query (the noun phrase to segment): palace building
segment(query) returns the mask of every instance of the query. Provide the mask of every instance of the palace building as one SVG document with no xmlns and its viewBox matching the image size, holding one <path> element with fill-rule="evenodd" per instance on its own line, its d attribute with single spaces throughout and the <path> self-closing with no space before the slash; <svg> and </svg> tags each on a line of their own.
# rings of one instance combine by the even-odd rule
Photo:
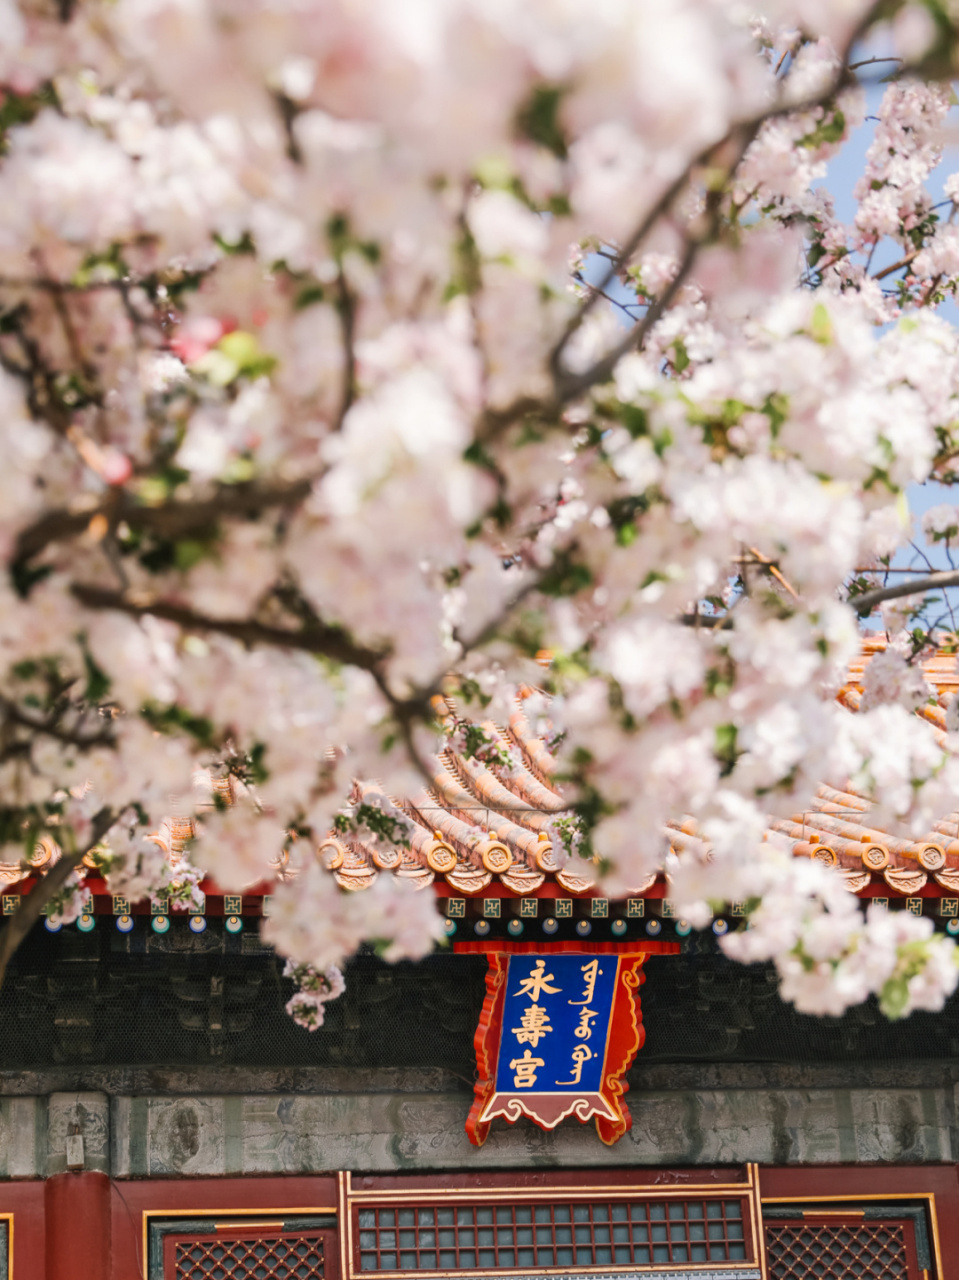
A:
<svg viewBox="0 0 959 1280">
<path fill-rule="evenodd" d="M 675 916 L 662 875 L 612 901 L 588 878 L 563 871 L 546 829 L 564 810 L 548 748 L 533 733 L 519 704 L 509 724 L 483 727 L 523 762 L 509 773 L 448 753 L 437 759 L 433 786 L 402 802 L 415 830 L 409 849 L 331 837 L 318 853 L 343 890 L 362 893 L 380 876 L 403 877 L 436 898 L 449 944 L 421 962 L 388 966 L 366 949 L 346 965 L 347 988 L 313 1034 L 295 1025 L 282 1008 L 293 991 L 280 960 L 259 938 L 258 920 L 269 911 L 270 884 L 227 895 L 208 882 L 204 912 L 188 917 L 113 897 L 91 870 L 89 911 L 73 926 L 36 928 L 14 958 L 0 997 L 0 1280 L 380 1280 L 577 1277 L 611 1280 L 948 1280 L 959 1274 L 959 996 L 941 1012 L 889 1023 L 871 1001 L 839 1018 L 805 1017 L 780 1001 L 772 967 L 728 962 L 716 942 L 746 908 L 735 901 L 702 933 Z M 959 812 L 944 815 L 921 840 L 897 839 L 871 824 L 870 803 L 836 780 L 820 788 L 811 810 L 769 824 L 795 852 L 838 867 L 850 893 L 933 919 L 938 930 L 959 933 Z M 941 653 L 924 665 L 939 702 L 920 709 L 932 735 L 945 733 L 945 706 L 959 689 L 955 656 Z M 58 855 L 42 846 L 31 875 L 0 865 L 4 914 Z M 865 664 L 882 643 L 868 642 L 839 699 L 855 713 Z M 694 821 L 685 819 L 666 831 L 675 850 L 703 845 Z M 173 819 L 159 834 L 174 859 L 190 825 Z"/>
</svg>

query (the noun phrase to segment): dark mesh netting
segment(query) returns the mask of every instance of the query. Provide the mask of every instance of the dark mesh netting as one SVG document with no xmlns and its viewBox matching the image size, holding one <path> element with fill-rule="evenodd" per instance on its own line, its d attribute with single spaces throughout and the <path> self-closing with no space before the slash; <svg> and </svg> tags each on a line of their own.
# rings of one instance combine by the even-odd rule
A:
<svg viewBox="0 0 959 1280">
<path fill-rule="evenodd" d="M 152 934 L 148 919 L 137 919 L 133 934 L 123 935 L 102 917 L 88 935 L 67 927 L 55 936 L 36 928 L 15 957 L 0 995 L 0 1068 L 22 1068 L 75 1063 L 123 1065 L 243 1064 L 253 1066 L 439 1066 L 468 1071 L 476 1018 L 485 992 L 485 961 L 443 953 L 418 964 L 387 965 L 372 955 L 358 955 L 346 969 L 347 991 L 328 1006 L 324 1026 L 313 1034 L 297 1026 L 283 1009 L 296 987 L 282 976 L 285 961 L 260 944 L 255 920 L 240 934 L 230 935 L 219 920 L 211 920 L 204 934 L 191 934 L 185 920 L 173 919 L 166 935 Z"/>
<path fill-rule="evenodd" d="M 152 934 L 148 919 L 138 919 L 133 934 L 122 935 L 103 917 L 89 935 L 66 927 L 59 935 L 37 928 L 14 958 L 0 997 L 0 1069 L 23 1070 L 61 1065 L 166 1066 L 216 1065 L 445 1068 L 469 1079 L 474 1075 L 473 1038 L 485 993 L 486 958 L 441 952 L 419 963 L 388 964 L 363 953 L 347 965 L 347 993 L 327 1006 L 326 1024 L 314 1034 L 297 1027 L 283 1010 L 294 984 L 282 978 L 283 961 L 259 943 L 254 921 L 239 935 L 226 934 L 220 921 L 211 920 L 205 934 L 190 934 L 185 920 L 174 919 L 167 935 Z M 723 959 L 709 934 L 685 939 L 683 955 L 649 958 L 641 998 L 647 1040 L 636 1065 L 668 1062 L 741 1062 L 838 1063 L 865 1059 L 877 1064 L 954 1057 L 959 1051 L 959 999 L 951 1000 L 944 1014 L 915 1014 L 900 1023 L 888 1023 L 872 1001 L 837 1020 L 800 1016 L 778 998 L 775 974 L 766 966 L 743 967 Z"/>
</svg>

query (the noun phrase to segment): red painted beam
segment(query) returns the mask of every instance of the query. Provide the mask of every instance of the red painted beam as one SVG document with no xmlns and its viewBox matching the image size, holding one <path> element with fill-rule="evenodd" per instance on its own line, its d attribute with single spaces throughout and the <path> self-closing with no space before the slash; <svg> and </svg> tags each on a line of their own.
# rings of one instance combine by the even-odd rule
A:
<svg viewBox="0 0 959 1280">
<path fill-rule="evenodd" d="M 531 941 L 515 942 L 505 939 L 454 942 L 453 947 L 454 954 L 487 954 L 491 953 L 516 954 L 655 954 L 672 955 L 681 953 L 681 944 L 677 942 L 651 939 L 626 942 L 611 942 L 607 941 L 591 942 L 587 939 L 562 941 Z"/>
</svg>

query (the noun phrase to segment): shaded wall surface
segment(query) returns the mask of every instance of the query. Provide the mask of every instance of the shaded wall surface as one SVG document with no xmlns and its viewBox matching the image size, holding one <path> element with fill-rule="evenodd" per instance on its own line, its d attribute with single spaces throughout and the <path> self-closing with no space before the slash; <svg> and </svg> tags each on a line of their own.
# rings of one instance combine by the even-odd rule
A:
<svg viewBox="0 0 959 1280">
<path fill-rule="evenodd" d="M 84 1137 L 85 1167 L 120 1177 L 205 1176 L 314 1173 L 333 1168 L 360 1172 L 705 1165 L 754 1161 L 761 1164 L 952 1163 L 959 1160 L 955 1092 L 952 1088 L 644 1090 L 631 1095 L 633 1129 L 613 1148 L 600 1143 L 593 1128 L 572 1122 L 548 1134 L 528 1124 L 495 1127 L 482 1149 L 470 1147 L 463 1128 L 470 1097 L 464 1092 L 410 1090 L 398 1091 L 215 1094 L 211 1093 L 115 1095 L 78 1092 L 0 1098 L 0 1178 L 44 1178 L 67 1169 L 67 1134 L 76 1125 Z"/>
<path fill-rule="evenodd" d="M 216 1066 L 401 1068 L 442 1069 L 473 1080 L 473 1037 L 485 993 L 486 958 L 441 953 L 417 964 L 386 965 L 371 954 L 361 955 L 347 965 L 347 992 L 327 1007 L 326 1025 L 314 1034 L 297 1027 L 283 1011 L 294 985 L 282 977 L 283 961 L 261 944 L 253 926 L 233 936 L 212 920 L 203 934 L 190 933 L 185 919 L 174 918 L 166 935 L 151 932 L 148 918 L 138 918 L 133 934 L 120 934 L 106 918 L 88 935 L 69 928 L 55 935 L 38 928 L 16 956 L 0 995 L 0 1070 L 26 1071 L 55 1067 Z M 940 1014 L 915 1014 L 900 1023 L 888 1023 L 872 1000 L 839 1019 L 801 1016 L 779 1000 L 775 973 L 768 965 L 742 966 L 724 959 L 709 934 L 683 939 L 683 955 L 648 957 L 641 997 L 646 1040 L 630 1078 L 637 1086 L 652 1065 L 737 1063 L 850 1068 L 845 1078 L 854 1082 L 856 1067 L 902 1074 L 918 1060 L 945 1063 L 959 1058 L 959 996 Z"/>
<path fill-rule="evenodd" d="M 485 990 L 485 958 L 442 953 L 420 963 L 388 966 L 369 953 L 349 963 L 345 996 L 328 1006 L 327 1024 L 314 1034 L 295 1026 L 282 1009 L 292 990 L 279 961 L 251 930 L 230 936 L 213 922 L 198 936 L 177 918 L 164 936 L 150 931 L 148 918 L 125 936 L 103 920 L 92 933 L 36 931 L 18 954 L 0 996 L 0 1179 L 45 1177 L 66 1170 L 66 1143 L 72 1129 L 83 1135 L 85 1168 L 118 1177 L 304 1174 L 333 1169 L 364 1171 L 724 1164 L 949 1163 L 958 1160 L 959 999 L 941 1015 L 917 1015 L 890 1025 L 871 1004 L 840 1019 L 805 1018 L 780 1002 L 770 969 L 733 965 L 718 954 L 710 936 L 692 936 L 682 955 L 649 958 L 641 994 L 646 1041 L 629 1076 L 633 1129 L 611 1149 L 600 1143 L 592 1127 L 570 1122 L 547 1134 L 527 1122 L 495 1125 L 484 1148 L 471 1148 L 464 1131 L 475 1075 L 472 1042 Z"/>
</svg>

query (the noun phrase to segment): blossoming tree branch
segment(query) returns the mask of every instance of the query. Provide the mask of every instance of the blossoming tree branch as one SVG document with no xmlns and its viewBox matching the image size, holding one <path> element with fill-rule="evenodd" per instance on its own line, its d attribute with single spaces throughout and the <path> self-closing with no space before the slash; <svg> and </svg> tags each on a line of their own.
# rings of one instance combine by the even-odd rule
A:
<svg viewBox="0 0 959 1280">
<path fill-rule="evenodd" d="M 903 493 L 913 482 L 954 479 L 959 397 L 958 335 L 936 312 L 959 281 L 959 175 L 936 206 L 926 186 L 946 139 L 957 34 L 940 2 L 769 0 L 750 21 L 742 5 L 704 0 L 428 0 L 401 6 L 370 0 L 111 0 L 54 4 L 0 2 L 0 556 L 0 820 L 4 859 L 29 863 L 40 840 L 61 852 L 0 938 L 0 971 L 45 905 L 68 921 L 79 909 L 84 855 L 119 893 L 188 906 L 204 873 L 226 889 L 243 888 L 285 857 L 297 877 L 276 887 L 267 933 L 304 985 L 299 1014 L 314 1026 L 342 984 L 334 965 L 366 938 L 386 939 L 388 957 L 424 955 L 439 935 L 433 899 L 382 879 L 368 893 L 344 895 L 313 854 L 332 827 L 355 821 L 402 841 L 403 814 L 384 798 L 417 789 L 443 739 L 433 700 L 444 693 L 463 711 L 458 747 L 508 772 L 471 721 L 505 719 L 517 685 L 533 684 L 574 816 L 553 833 L 570 858 L 589 858 L 611 896 L 667 865 L 678 910 L 701 925 L 717 900 L 751 899 L 750 928 L 723 941 L 731 955 L 777 962 L 787 996 L 806 1010 L 835 1012 L 898 983 L 897 1011 L 938 1007 L 957 982 L 952 944 L 911 915 L 862 914 L 835 874 L 761 839 L 766 814 L 795 812 L 824 777 L 845 776 L 906 830 L 955 805 L 959 766 L 910 713 L 924 693 L 915 661 L 943 620 L 915 621 L 935 581 L 888 579 L 889 560 L 912 535 Z M 850 224 L 837 217 L 824 174 L 865 112 L 865 82 L 887 83 Z M 882 605 L 892 640 L 857 717 L 832 699 L 859 644 L 859 619 Z M 198 839 L 174 867 L 148 838 L 169 813 L 198 814 Z M 663 824 L 695 813 L 710 854 L 669 854 Z M 345 808 L 355 779 L 376 780 L 383 804 Z M 953 508 L 927 522 L 931 541 L 959 531 Z M 217 805 L 226 776 L 238 802 Z"/>
</svg>

